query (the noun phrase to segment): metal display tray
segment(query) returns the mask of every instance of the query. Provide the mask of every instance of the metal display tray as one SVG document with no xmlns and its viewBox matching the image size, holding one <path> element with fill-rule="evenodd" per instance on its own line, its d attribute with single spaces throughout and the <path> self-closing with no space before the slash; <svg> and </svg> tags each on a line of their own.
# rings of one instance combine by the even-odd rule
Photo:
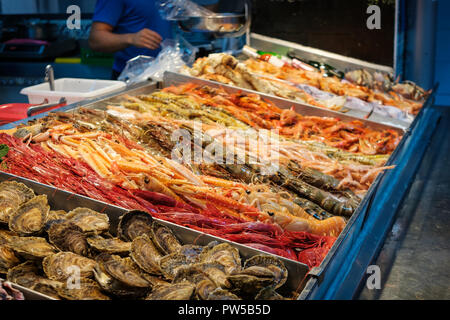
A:
<svg viewBox="0 0 450 320">
<path fill-rule="evenodd" d="M 381 65 L 354 58 L 345 56 L 327 51 L 302 45 L 292 42 L 266 36 L 254 33 L 250 33 L 250 46 L 263 51 L 276 52 L 285 56 L 290 51 L 306 60 L 312 60 L 328 64 L 342 71 L 344 71 L 363 68 L 369 71 L 375 72 L 376 71 L 388 73 L 393 73 L 394 69 L 390 66 Z"/>
<path fill-rule="evenodd" d="M 172 85 L 176 85 L 187 82 L 202 84 L 217 88 L 220 87 L 225 88 L 227 92 L 234 93 L 240 92 L 257 94 L 263 98 L 271 101 L 278 107 L 282 109 L 290 109 L 292 106 L 296 112 L 306 116 L 333 117 L 338 118 L 344 121 L 351 121 L 355 120 L 362 121 L 367 127 L 379 130 L 388 129 L 393 129 L 402 132 L 409 126 L 409 124 L 395 119 L 391 119 L 372 114 L 368 119 L 364 119 L 365 113 L 355 110 L 344 113 L 317 107 L 296 101 L 286 99 L 252 90 L 229 85 L 216 82 L 178 73 L 170 72 L 165 72 L 164 75 L 162 86 L 165 87 Z"/>
<path fill-rule="evenodd" d="M 278 291 L 283 294 L 287 295 L 296 292 L 300 293 L 306 283 L 306 276 L 309 270 L 305 264 L 288 259 L 259 250 L 198 231 L 169 222 L 155 218 L 154 220 L 170 228 L 183 244 L 189 244 L 206 245 L 212 241 L 225 242 L 231 244 L 239 250 L 241 258 L 245 260 L 253 256 L 261 254 L 276 256 L 283 262 L 288 271 L 288 277 L 287 281 Z M 104 213 L 108 215 L 110 222 L 110 234 L 116 235 L 117 226 L 120 218 L 127 210 L 123 208 L 109 204 L 44 184 L 0 171 L 0 182 L 12 180 L 23 183 L 34 190 L 35 194 L 39 195 L 43 194 L 47 195 L 49 205 L 52 210 L 62 210 L 69 211 L 79 207 L 86 207 L 96 211 Z M 26 298 L 31 300 L 48 299 L 55 300 L 53 298 L 30 289 L 14 284 L 15 287 L 23 292 Z"/>
<path fill-rule="evenodd" d="M 423 114 L 426 109 L 431 105 L 432 96 L 423 107 L 414 121 L 411 127 L 406 129 L 376 122 L 357 118 L 350 115 L 336 112 L 299 103 L 249 90 L 218 83 L 170 72 L 166 72 L 162 83 L 157 84 L 153 82 L 140 84 L 131 88 L 127 88 L 121 92 L 102 97 L 94 100 L 84 101 L 51 111 L 70 111 L 81 107 L 99 109 L 104 109 L 110 104 L 119 104 L 125 95 L 131 95 L 148 94 L 160 88 L 187 82 L 191 82 L 208 85 L 208 86 L 225 88 L 229 92 L 255 93 L 266 99 L 270 100 L 281 108 L 289 108 L 293 106 L 295 110 L 305 115 L 328 117 L 337 117 L 345 121 L 359 120 L 363 122 L 367 127 L 375 129 L 391 129 L 404 134 L 402 139 L 397 147 L 389 158 L 388 164 L 400 165 L 399 161 L 406 161 L 396 155 L 399 153 L 405 153 L 410 145 L 404 141 L 410 140 L 414 130 L 421 126 L 425 128 L 426 123 Z M 385 185 L 387 176 L 403 174 L 402 167 L 380 173 L 370 187 L 366 195 L 344 229 L 341 233 L 327 256 L 322 263 L 319 268 L 313 268 L 306 276 L 306 281 L 310 286 L 308 290 L 317 285 L 316 281 L 319 276 L 322 278 L 329 264 L 333 264 L 336 256 L 336 252 L 340 252 L 342 259 L 351 248 L 351 244 L 345 243 L 346 239 L 353 239 L 359 236 L 361 232 L 361 228 L 355 221 L 364 221 L 370 218 L 373 214 L 369 208 L 375 205 L 372 198 L 374 194 L 383 192 L 383 190 L 376 190 L 383 179 Z M 42 114 L 2 126 L 0 129 L 10 129 L 34 119 L 43 117 L 50 112 Z M 306 299 L 311 298 L 308 293 L 302 292 L 300 299 Z M 388 210 L 386 214 L 393 213 Z M 413 174 L 408 171 L 409 176 Z M 408 180 L 403 183 L 407 184 Z"/>
<path fill-rule="evenodd" d="M 274 38 L 254 33 L 250 33 L 250 46 L 263 51 L 276 52 L 285 56 L 289 51 L 306 60 L 312 60 L 331 65 L 342 71 L 346 71 L 363 68 L 372 72 L 381 72 L 393 74 L 395 70 L 390 66 L 380 65 L 330 52 L 279 39 Z M 412 123 L 407 122 L 387 117 L 374 113 L 372 113 L 369 118 L 371 120 L 377 122 L 389 124 L 407 129 Z M 357 110 L 352 110 L 348 113 L 359 118 L 363 118 L 367 115 L 365 112 Z M 423 105 L 425 105 L 431 100 L 433 95 L 429 95 Z M 432 90 L 435 92 L 436 88 Z"/>
</svg>

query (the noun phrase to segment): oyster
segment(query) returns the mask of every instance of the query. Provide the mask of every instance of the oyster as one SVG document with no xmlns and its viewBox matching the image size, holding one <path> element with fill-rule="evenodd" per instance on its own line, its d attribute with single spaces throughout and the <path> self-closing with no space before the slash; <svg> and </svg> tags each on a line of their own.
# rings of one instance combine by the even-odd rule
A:
<svg viewBox="0 0 450 320">
<path fill-rule="evenodd" d="M 216 284 L 214 282 L 208 274 L 203 270 L 202 266 L 198 265 L 188 265 L 179 268 L 173 281 L 173 283 L 182 283 L 186 282 L 191 283 L 195 286 L 195 293 L 197 297 L 204 300 L 208 298 L 209 294 L 217 288 Z"/>
<path fill-rule="evenodd" d="M 145 234 L 150 236 L 152 227 L 153 219 L 147 212 L 136 210 L 132 210 L 127 212 L 123 215 L 120 218 L 118 226 L 118 234 L 121 239 L 125 241 L 133 241 L 133 239 L 137 237 Z"/>
<path fill-rule="evenodd" d="M 50 280 L 43 278 L 38 278 L 34 284 L 30 287 L 30 289 L 36 291 L 53 298 L 59 300 L 60 298 L 59 293 L 58 295 L 58 290 L 63 284 L 59 283 L 55 281 L 53 282 Z"/>
<path fill-rule="evenodd" d="M 259 293 L 255 296 L 255 300 L 284 300 L 283 296 L 282 296 L 275 291 L 273 287 L 268 287 L 261 289 Z"/>
<path fill-rule="evenodd" d="M 44 259 L 42 263 L 44 271 L 48 278 L 52 280 L 63 281 L 73 275 L 78 275 L 78 269 L 79 271 L 79 276 L 83 277 L 88 278 L 93 276 L 93 271 L 96 264 L 94 260 L 81 256 L 71 252 L 60 252 L 55 254 L 48 256 Z"/>
<path fill-rule="evenodd" d="M 152 239 L 158 249 L 165 255 L 173 253 L 178 251 L 182 246 L 178 239 L 175 236 L 171 230 L 165 226 L 154 221 L 151 230 Z"/>
<path fill-rule="evenodd" d="M 221 288 L 216 288 L 214 291 L 210 292 L 207 298 L 209 300 L 241 300 L 241 298 L 230 292 Z"/>
<path fill-rule="evenodd" d="M 173 253 L 160 258 L 159 263 L 159 267 L 165 277 L 165 278 L 173 280 L 179 268 L 190 264 L 188 257 L 179 253 Z"/>
<path fill-rule="evenodd" d="M 217 287 L 228 288 L 231 286 L 229 281 L 227 279 L 227 275 L 226 275 L 224 266 L 221 264 L 216 262 L 214 263 L 203 263 L 195 264 L 194 266 L 198 267 L 200 269 L 206 274 L 208 275 L 210 279 L 214 282 Z"/>
<path fill-rule="evenodd" d="M 31 261 L 27 261 L 14 267 L 9 269 L 7 275 L 7 280 L 25 287 L 30 288 L 38 277 L 37 272 L 38 274 L 38 267 Z"/>
<path fill-rule="evenodd" d="M 52 224 L 48 231 L 49 242 L 56 246 L 59 250 L 64 251 L 69 251 L 81 255 L 86 256 L 88 253 L 88 245 L 85 235 L 80 227 L 68 221 L 64 222 L 56 223 Z"/>
<path fill-rule="evenodd" d="M 16 236 L 18 235 L 14 233 L 9 231 L 4 230 L 0 230 L 0 245 L 9 243 L 10 239 L 14 236 Z"/>
<path fill-rule="evenodd" d="M 212 281 L 208 275 L 197 265 L 185 265 L 187 266 L 183 266 L 178 269 L 174 279 L 173 278 L 173 283 L 179 283 L 187 281 L 188 282 L 195 284 L 199 283 L 204 280 L 208 280 L 212 282 Z"/>
<path fill-rule="evenodd" d="M 222 243 L 220 244 L 211 246 L 209 245 L 205 248 L 203 250 L 199 257 L 199 261 L 208 263 L 209 262 L 213 263 L 217 262 L 221 264 L 225 267 L 225 273 L 228 274 L 239 271 L 241 268 L 241 260 L 239 255 L 239 251 L 228 243 Z"/>
<path fill-rule="evenodd" d="M 131 242 L 125 242 L 117 238 L 111 238 L 107 239 L 100 236 L 95 236 L 87 238 L 88 244 L 94 249 L 99 252 L 106 252 L 112 254 L 124 255 L 129 253 L 131 249 Z"/>
<path fill-rule="evenodd" d="M 8 269 L 9 269 L 21 263 L 20 262 L 20 261 L 14 253 L 15 252 L 8 247 L 8 246 L 4 245 L 0 245 L 0 273 L 7 273 Z"/>
<path fill-rule="evenodd" d="M 217 287 L 211 280 L 207 279 L 205 279 L 196 284 L 195 290 L 195 294 L 201 299 L 206 301 L 211 294 L 213 292 L 217 289 Z"/>
<path fill-rule="evenodd" d="M 94 271 L 95 278 L 103 289 L 115 295 L 118 295 L 124 297 L 138 297 L 146 295 L 150 289 L 151 283 L 143 277 L 138 267 L 128 258 L 120 258 L 119 256 L 111 255 L 107 253 L 103 253 L 96 257 L 97 262 Z"/>
<path fill-rule="evenodd" d="M 25 236 L 39 233 L 43 229 L 45 224 L 47 220 L 47 216 L 50 209 L 47 199 L 47 195 L 39 195 L 24 203 L 11 213 L 9 221 L 9 226 L 10 230 L 15 232 L 20 235 Z"/>
<path fill-rule="evenodd" d="M 151 293 L 146 297 L 146 300 L 189 300 L 193 296 L 195 289 L 195 285 L 188 283 L 178 283 L 174 284 L 166 285 L 159 286 L 153 289 Z"/>
<path fill-rule="evenodd" d="M 23 237 L 13 236 L 10 241 L 11 242 L 7 245 L 18 254 L 26 259 L 41 259 L 53 254 L 56 253 L 57 250 L 43 238 L 39 237 Z"/>
<path fill-rule="evenodd" d="M 197 261 L 201 252 L 202 252 L 204 247 L 203 246 L 195 245 L 187 244 L 189 245 L 184 245 L 179 249 L 178 253 L 185 256 L 188 262 L 189 263 L 193 263 Z"/>
<path fill-rule="evenodd" d="M 19 265 L 18 265 L 13 268 L 9 269 L 7 276 L 8 281 L 16 283 L 22 286 L 39 292 L 54 298 L 58 299 L 59 297 L 56 289 L 62 285 L 60 282 L 47 279 L 43 277 L 38 275 L 39 271 L 37 266 L 32 261 L 28 261 Z"/>
<path fill-rule="evenodd" d="M 132 242 L 130 255 L 136 264 L 145 271 L 151 274 L 161 274 L 161 270 L 159 266 L 159 261 L 162 257 L 160 253 L 152 241 L 148 237 L 147 235 L 143 235 L 135 238 Z"/>
<path fill-rule="evenodd" d="M 185 245 L 180 248 L 178 252 L 167 255 L 163 257 L 159 260 L 159 266 L 164 276 L 168 279 L 174 279 L 174 278 L 179 267 L 191 264 L 198 262 L 198 258 L 203 249 L 203 246 L 193 245 Z"/>
<path fill-rule="evenodd" d="M 80 278 L 79 284 L 75 283 L 73 284 L 73 288 L 70 288 L 67 283 L 57 289 L 58 295 L 65 299 L 72 300 L 111 300 L 109 297 L 102 293 L 100 287 L 96 281 L 86 278 Z"/>
<path fill-rule="evenodd" d="M 109 230 L 109 219 L 108 215 L 97 212 L 88 208 L 84 208 L 80 207 L 75 209 L 71 211 L 66 215 L 66 219 L 73 223 L 81 228 L 83 232 L 88 233 L 93 233 L 97 234 Z"/>
<path fill-rule="evenodd" d="M 0 184 L 0 222 L 7 223 L 9 222 L 10 214 L 15 210 L 22 204 L 30 200 L 35 196 L 34 191 L 22 183 L 19 183 L 15 181 L 5 181 Z"/>
<path fill-rule="evenodd" d="M 63 210 L 50 210 L 47 217 L 46 228 L 49 228 L 53 223 L 58 222 L 64 222 L 62 221 L 66 220 L 67 212 Z"/>
<path fill-rule="evenodd" d="M 152 288 L 155 287 L 162 285 L 166 285 L 171 284 L 158 276 L 154 276 L 143 272 L 141 274 L 143 278 L 149 282 Z"/>
<path fill-rule="evenodd" d="M 247 270 L 256 266 L 265 268 L 273 272 L 274 276 L 274 289 L 281 287 L 286 281 L 288 276 L 288 271 L 284 265 L 282 261 L 275 257 L 266 255 L 257 255 L 252 257 L 245 262 L 244 267 Z"/>
<path fill-rule="evenodd" d="M 233 275 L 229 275 L 228 278 L 233 287 L 230 291 L 246 299 L 252 298 L 262 289 L 269 286 L 273 285 L 273 277 L 259 277 L 254 275 L 244 274 L 237 274 Z"/>
</svg>

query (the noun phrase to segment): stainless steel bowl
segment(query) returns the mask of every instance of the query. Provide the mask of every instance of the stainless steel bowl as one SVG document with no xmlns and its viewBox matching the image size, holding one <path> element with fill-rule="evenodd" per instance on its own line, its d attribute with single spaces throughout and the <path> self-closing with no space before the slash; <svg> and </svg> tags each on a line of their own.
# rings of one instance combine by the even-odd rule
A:
<svg viewBox="0 0 450 320">
<path fill-rule="evenodd" d="M 205 17 L 187 17 L 186 19 L 178 21 L 178 23 L 181 29 L 186 32 L 204 32 L 213 33 L 217 35 L 224 35 L 234 33 L 238 33 L 244 31 L 247 23 L 247 19 L 245 14 L 226 13 L 222 13 L 213 16 Z"/>
</svg>

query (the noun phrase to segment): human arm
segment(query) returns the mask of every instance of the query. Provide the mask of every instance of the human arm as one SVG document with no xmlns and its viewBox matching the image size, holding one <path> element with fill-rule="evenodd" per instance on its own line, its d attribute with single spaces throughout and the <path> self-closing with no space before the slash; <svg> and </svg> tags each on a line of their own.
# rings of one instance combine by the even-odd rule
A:
<svg viewBox="0 0 450 320">
<path fill-rule="evenodd" d="M 133 46 L 141 48 L 147 48 L 153 50 L 158 48 L 162 39 L 159 34 L 149 29 L 143 29 L 136 33 L 117 34 L 113 32 L 114 27 L 106 23 L 100 22 L 93 22 L 90 33 L 89 40 L 89 45 L 93 51 L 112 53 L 125 49 L 129 46 Z"/>
</svg>

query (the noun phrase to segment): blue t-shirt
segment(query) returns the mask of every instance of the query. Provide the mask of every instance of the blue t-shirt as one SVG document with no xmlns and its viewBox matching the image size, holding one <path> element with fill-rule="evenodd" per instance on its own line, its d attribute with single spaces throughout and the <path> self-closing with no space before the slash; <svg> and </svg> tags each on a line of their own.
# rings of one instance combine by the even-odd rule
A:
<svg viewBox="0 0 450 320">
<path fill-rule="evenodd" d="M 102 22 L 110 25 L 114 27 L 113 32 L 118 34 L 135 33 L 145 28 L 155 31 L 164 39 L 172 37 L 171 22 L 162 19 L 155 4 L 155 0 L 97 0 L 95 11 L 93 18 L 93 22 Z M 115 52 L 113 69 L 118 72 L 122 71 L 128 60 L 138 55 L 142 55 L 155 56 L 159 53 L 160 49 L 152 50 L 145 48 L 139 48 L 130 46 L 116 53 Z"/>
</svg>

